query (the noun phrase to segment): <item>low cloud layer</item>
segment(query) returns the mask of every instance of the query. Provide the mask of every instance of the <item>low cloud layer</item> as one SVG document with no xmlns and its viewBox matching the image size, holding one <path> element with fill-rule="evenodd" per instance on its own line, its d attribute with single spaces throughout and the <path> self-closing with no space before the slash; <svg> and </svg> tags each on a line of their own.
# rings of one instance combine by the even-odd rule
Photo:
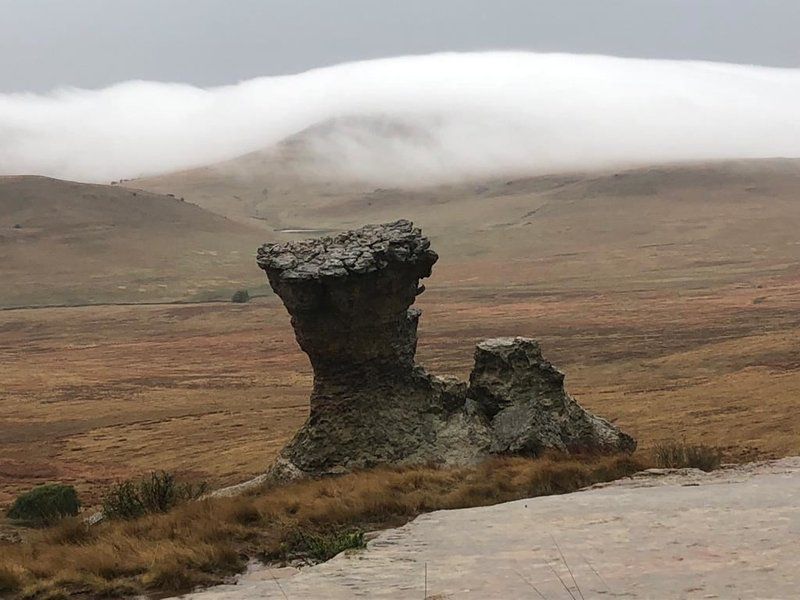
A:
<svg viewBox="0 0 800 600">
<path fill-rule="evenodd" d="M 0 94 L 0 174 L 38 174 L 85 181 L 103 181 L 162 173 L 216 162 L 272 146 L 292 135 L 318 124 L 310 145 L 326 175 L 356 177 L 386 184 L 454 181 L 462 178 L 700 159 L 800 156 L 800 70 L 697 62 L 642 60 L 593 56 L 515 52 L 491 52 L 403 57 L 346 64 L 289 76 L 260 78 L 225 87 L 202 89 L 186 85 L 131 81 L 100 90 L 62 89 L 46 95 Z"/>
</svg>

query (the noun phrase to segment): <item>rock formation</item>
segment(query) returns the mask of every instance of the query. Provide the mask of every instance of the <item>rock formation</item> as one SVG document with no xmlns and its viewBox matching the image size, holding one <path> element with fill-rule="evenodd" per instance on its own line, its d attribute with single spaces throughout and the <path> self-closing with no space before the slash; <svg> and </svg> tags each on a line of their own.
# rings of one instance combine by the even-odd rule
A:
<svg viewBox="0 0 800 600">
<path fill-rule="evenodd" d="M 536 454 L 545 449 L 554 449 L 567 452 L 579 450 L 613 450 L 634 451 L 635 441 L 606 421 L 584 410 L 564 389 L 564 374 L 543 358 L 538 343 L 532 339 L 518 337 L 490 339 L 477 344 L 474 364 L 467 394 L 491 428 L 491 453 Z"/>
<path fill-rule="evenodd" d="M 636 443 L 609 423 L 584 411 L 563 389 L 563 375 L 543 359 L 535 341 L 519 337 L 484 341 L 476 349 L 476 365 L 468 385 L 455 379 L 432 376 L 414 362 L 420 311 L 409 307 L 424 289 L 419 280 L 429 276 L 438 257 L 427 238 L 407 220 L 381 225 L 370 225 L 332 237 L 277 244 L 266 244 L 258 250 L 258 264 L 267 274 L 271 286 L 287 307 L 299 346 L 308 354 L 315 373 L 308 420 L 283 451 L 271 470 L 276 477 L 330 474 L 382 463 L 434 462 L 448 464 L 468 464 L 494 453 L 536 453 L 546 448 L 572 449 L 632 450 Z"/>
</svg>

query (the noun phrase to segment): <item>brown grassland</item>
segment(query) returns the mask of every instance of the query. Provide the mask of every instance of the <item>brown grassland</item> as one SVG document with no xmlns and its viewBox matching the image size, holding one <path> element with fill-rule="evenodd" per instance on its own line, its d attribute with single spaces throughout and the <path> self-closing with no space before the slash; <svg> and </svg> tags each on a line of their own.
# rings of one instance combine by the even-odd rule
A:
<svg viewBox="0 0 800 600">
<path fill-rule="evenodd" d="M 643 465 L 628 456 L 573 458 L 496 458 L 476 467 L 444 470 L 430 467 L 381 468 L 331 479 L 297 482 L 234 498 L 211 498 L 183 505 L 168 513 L 149 516 L 132 521 L 111 522 L 89 527 L 79 519 L 71 519 L 33 536 L 29 543 L 7 548 L 0 558 L 0 591 L 24 598 L 114 597 L 147 592 L 185 592 L 196 586 L 214 584 L 243 569 L 247 556 L 267 560 L 301 559 L 310 553 L 317 559 L 328 558 L 340 548 L 315 550 L 309 540 L 333 539 L 344 534 L 397 525 L 422 512 L 476 506 L 536 496 L 574 491 L 589 484 L 617 479 L 639 470 Z"/>
<path fill-rule="evenodd" d="M 0 312 L 2 389 L 0 393 L 0 503 L 7 505 L 17 493 L 46 481 L 74 483 L 89 506 L 110 482 L 162 467 L 218 486 L 235 483 L 260 473 L 306 416 L 311 371 L 305 357 L 296 346 L 284 309 L 272 298 L 245 305 L 220 304 L 168 306 L 42 309 Z M 795 409 L 800 392 L 800 314 L 795 309 L 800 283 L 781 282 L 679 294 L 647 292 L 520 296 L 518 292 L 469 297 L 465 291 L 437 291 L 434 284 L 418 301 L 424 311 L 418 360 L 434 372 L 467 376 L 475 341 L 489 336 L 523 334 L 541 339 L 546 356 L 566 372 L 568 389 L 581 403 L 634 434 L 644 449 L 664 440 L 679 439 L 721 447 L 732 460 L 785 455 L 800 451 L 800 420 Z"/>
<path fill-rule="evenodd" d="M 0 580 L 29 585 L 38 578 L 46 590 L 178 589 L 212 580 L 241 567 L 241 553 L 272 554 L 299 528 L 331 526 L 368 527 L 390 524 L 424 510 L 471 505 L 557 491 L 629 472 L 660 442 L 680 440 L 717 447 L 730 462 L 800 453 L 800 241 L 800 161 L 753 162 L 693 167 L 670 167 L 593 175 L 542 177 L 424 191 L 336 189 L 203 171 L 139 183 L 150 190 L 173 193 L 229 216 L 230 248 L 217 256 L 197 253 L 214 245 L 214 221 L 175 204 L 176 215 L 203 223 L 203 235 L 178 238 L 173 245 L 193 244 L 189 262 L 170 271 L 168 288 L 143 286 L 142 297 L 122 297 L 142 276 L 153 282 L 171 254 L 172 242 L 152 242 L 159 255 L 130 281 L 124 264 L 140 260 L 129 249 L 149 247 L 128 230 L 118 252 L 109 246 L 115 267 L 100 278 L 111 297 L 164 304 L 0 310 L 0 509 L 34 485 L 55 481 L 74 484 L 87 508 L 97 505 L 104 489 L 114 481 L 162 468 L 215 487 L 238 483 L 260 473 L 304 420 L 312 378 L 308 362 L 295 343 L 286 312 L 274 296 L 264 294 L 245 306 L 228 303 L 169 304 L 165 301 L 227 296 L 231 285 L 264 285 L 253 263 L 228 280 L 225 275 L 254 237 L 251 228 L 261 222 L 265 239 L 289 239 L 278 227 L 335 229 L 400 217 L 412 218 L 429 234 L 442 257 L 417 304 L 423 311 L 417 360 L 434 373 L 467 376 L 475 342 L 490 336 L 523 335 L 539 339 L 546 357 L 567 373 L 567 389 L 582 404 L 637 437 L 640 449 L 632 460 L 609 458 L 580 463 L 506 460 L 468 470 L 385 469 L 239 499 L 191 504 L 171 514 L 84 531 L 71 522 L 43 533 L 21 532 L 32 544 L 1 546 Z M 0 253 L 10 262 L 1 303 L 9 306 L 42 295 L 45 304 L 89 297 L 97 262 L 75 261 L 47 287 L 50 234 L 44 225 L 39 233 L 16 230 L 0 238 Z M 36 271 L 22 265 L 31 248 L 37 251 Z M 31 247 L 22 247 L 15 236 L 31 234 Z M 84 239 L 79 229 L 70 234 L 73 245 Z M 158 555 L 165 572 L 148 567 Z M 223 516 L 217 527 L 209 518 L 210 510 Z"/>
</svg>

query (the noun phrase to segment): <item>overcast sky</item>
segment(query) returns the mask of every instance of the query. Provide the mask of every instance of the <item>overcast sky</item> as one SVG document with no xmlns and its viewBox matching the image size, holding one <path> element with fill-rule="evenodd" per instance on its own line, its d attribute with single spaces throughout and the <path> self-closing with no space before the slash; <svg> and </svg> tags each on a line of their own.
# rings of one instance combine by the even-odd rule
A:
<svg viewBox="0 0 800 600">
<path fill-rule="evenodd" d="M 0 0 L 0 91 L 45 91 L 64 85 L 95 88 L 130 79 L 182 82 L 203 86 L 226 84 L 258 76 L 295 73 L 306 69 L 361 59 L 452 50 L 514 49 L 607 54 L 621 56 L 709 60 L 800 68 L 800 0 L 261 0 Z"/>
</svg>

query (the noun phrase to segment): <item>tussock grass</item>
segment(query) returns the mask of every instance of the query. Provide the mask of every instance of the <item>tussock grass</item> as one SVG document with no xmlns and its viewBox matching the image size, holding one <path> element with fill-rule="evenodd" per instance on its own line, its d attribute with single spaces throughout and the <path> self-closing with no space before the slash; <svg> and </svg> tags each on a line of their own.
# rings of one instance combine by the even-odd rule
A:
<svg viewBox="0 0 800 600">
<path fill-rule="evenodd" d="M 366 544 L 364 532 L 360 530 L 350 531 L 335 531 L 323 534 L 298 530 L 288 546 L 293 550 L 293 554 L 302 554 L 316 562 L 325 561 L 347 550 L 364 548 Z"/>
<path fill-rule="evenodd" d="M 91 526 L 81 518 L 77 517 L 73 517 L 64 519 L 54 526 L 42 532 L 41 539 L 51 544 L 58 545 L 76 545 L 85 544 L 96 539 L 97 533 L 97 529 Z"/>
<path fill-rule="evenodd" d="M 182 504 L 165 513 L 147 514 L 132 520 L 112 520 L 88 529 L 74 519 L 34 534 L 29 542 L 4 547 L 0 553 L 0 585 L 11 598 L 48 599 L 73 596 L 94 597 L 186 591 L 196 586 L 213 584 L 242 570 L 248 558 L 275 560 L 302 558 L 312 561 L 326 559 L 344 549 L 363 546 L 363 530 L 399 525 L 422 512 L 485 505 L 522 498 L 568 492 L 590 484 L 624 477 L 647 466 L 627 455 L 586 457 L 547 456 L 536 459 L 514 457 L 496 458 L 471 468 L 443 469 L 432 467 L 380 468 L 327 479 L 303 481 L 267 488 L 236 498 L 209 498 Z"/>
<path fill-rule="evenodd" d="M 3 561 L 4 564 L 0 565 L 0 594 L 6 593 L 11 593 L 20 590 L 23 584 L 23 577 L 25 573 L 21 566 L 15 564 L 9 561 Z"/>
<path fill-rule="evenodd" d="M 656 445 L 653 450 L 655 461 L 658 466 L 664 468 L 696 468 L 708 472 L 720 467 L 722 459 L 721 452 L 717 449 L 709 446 L 688 444 L 684 442 L 667 442 Z"/>
</svg>

